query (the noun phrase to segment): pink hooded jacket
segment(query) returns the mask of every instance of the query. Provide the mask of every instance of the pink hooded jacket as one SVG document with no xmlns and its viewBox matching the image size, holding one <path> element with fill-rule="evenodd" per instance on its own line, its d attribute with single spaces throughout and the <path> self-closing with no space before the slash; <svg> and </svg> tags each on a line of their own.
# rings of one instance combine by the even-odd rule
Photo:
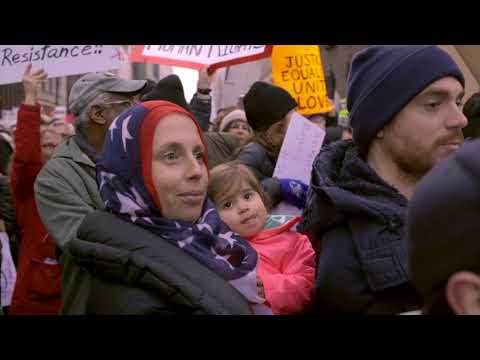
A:
<svg viewBox="0 0 480 360">
<path fill-rule="evenodd" d="M 249 243 L 253 246 L 259 255 L 258 274 L 264 285 L 266 299 L 274 314 L 296 314 L 302 312 L 309 304 L 313 297 L 315 274 L 315 253 L 307 236 L 290 230 L 294 225 L 300 221 L 302 217 L 296 217 L 281 226 L 261 231 L 252 237 L 248 238 Z"/>
</svg>

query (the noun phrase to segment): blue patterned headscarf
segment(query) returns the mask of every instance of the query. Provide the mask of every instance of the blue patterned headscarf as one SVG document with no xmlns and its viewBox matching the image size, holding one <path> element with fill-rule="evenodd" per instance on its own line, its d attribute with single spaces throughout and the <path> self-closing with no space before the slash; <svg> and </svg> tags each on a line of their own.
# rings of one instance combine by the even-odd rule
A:
<svg viewBox="0 0 480 360">
<path fill-rule="evenodd" d="M 199 219 L 195 224 L 163 217 L 155 201 L 156 194 L 152 194 L 147 185 L 142 172 L 141 131 L 142 124 L 148 115 L 155 116 L 158 121 L 172 112 L 185 114 L 195 121 L 192 115 L 177 105 L 164 101 L 150 101 L 136 105 L 118 116 L 111 125 L 106 137 L 103 151 L 97 164 L 97 181 L 106 210 L 116 214 L 125 220 L 147 229 L 176 245 L 229 282 L 251 302 L 260 303 L 264 300 L 257 295 L 257 277 L 256 273 L 257 253 L 244 239 L 230 230 L 221 220 L 218 213 L 211 200 L 206 199 Z M 201 129 L 198 133 L 202 139 Z"/>
</svg>

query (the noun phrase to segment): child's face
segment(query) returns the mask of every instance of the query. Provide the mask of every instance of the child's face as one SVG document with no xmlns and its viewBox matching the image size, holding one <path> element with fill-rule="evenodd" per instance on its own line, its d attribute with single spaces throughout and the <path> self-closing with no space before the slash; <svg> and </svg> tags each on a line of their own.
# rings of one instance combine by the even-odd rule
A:
<svg viewBox="0 0 480 360">
<path fill-rule="evenodd" d="M 246 184 L 242 184 L 239 192 L 227 194 L 218 200 L 216 204 L 220 216 L 223 222 L 229 226 L 231 230 L 239 234 L 244 237 L 249 237 L 255 235 L 263 229 L 267 219 L 267 211 L 259 194 Z"/>
</svg>

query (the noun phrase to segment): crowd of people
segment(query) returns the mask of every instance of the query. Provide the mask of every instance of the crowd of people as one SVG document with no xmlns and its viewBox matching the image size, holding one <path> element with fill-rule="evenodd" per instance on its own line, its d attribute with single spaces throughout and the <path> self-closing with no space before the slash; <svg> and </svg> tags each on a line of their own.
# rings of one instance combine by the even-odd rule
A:
<svg viewBox="0 0 480 360">
<path fill-rule="evenodd" d="M 211 113 L 211 78 L 206 69 L 200 70 L 197 91 L 188 103 L 179 77 L 172 74 L 158 81 L 124 79 L 109 73 L 87 73 L 75 82 L 68 96 L 68 109 L 74 117 L 74 128 L 64 119 L 44 117 L 37 99 L 38 87 L 49 74 L 27 66 L 23 78 L 25 98 L 19 109 L 16 129 L 0 129 L 0 233 L 6 233 L 17 274 L 11 305 L 2 309 L 6 315 L 175 314 L 285 315 L 298 314 L 480 314 L 480 248 L 474 244 L 477 226 L 480 168 L 475 161 L 480 145 L 475 139 L 480 133 L 480 93 L 475 94 L 464 104 L 465 78 L 453 59 L 438 46 L 401 46 L 370 46 L 353 56 L 347 80 L 348 122 L 339 121 L 336 111 L 306 116 L 310 121 L 325 130 L 324 142 L 312 165 L 310 183 L 273 176 L 286 133 L 298 104 L 284 88 L 257 80 L 235 105 Z M 271 210 L 283 201 L 298 208 L 302 216 L 272 215 Z"/>
</svg>

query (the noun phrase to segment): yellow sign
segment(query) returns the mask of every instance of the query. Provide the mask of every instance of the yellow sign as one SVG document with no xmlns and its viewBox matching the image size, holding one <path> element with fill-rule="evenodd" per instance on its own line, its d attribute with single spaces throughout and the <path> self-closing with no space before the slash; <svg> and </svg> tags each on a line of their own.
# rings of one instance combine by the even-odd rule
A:
<svg viewBox="0 0 480 360">
<path fill-rule="evenodd" d="M 319 45 L 274 45 L 272 55 L 272 73 L 274 83 L 288 91 L 295 99 L 298 105 L 297 112 L 305 115 L 329 112 L 334 108 L 333 103 L 328 99 L 325 80 L 321 60 Z"/>
</svg>

